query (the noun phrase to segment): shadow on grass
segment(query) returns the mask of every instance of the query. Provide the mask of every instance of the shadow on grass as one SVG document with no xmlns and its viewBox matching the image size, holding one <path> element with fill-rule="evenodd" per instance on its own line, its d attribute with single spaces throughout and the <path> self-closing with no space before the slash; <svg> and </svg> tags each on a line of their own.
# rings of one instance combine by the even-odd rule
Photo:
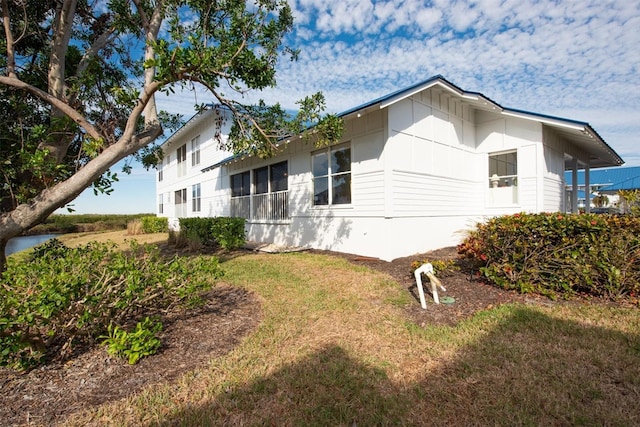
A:
<svg viewBox="0 0 640 427">
<path fill-rule="evenodd" d="M 156 425 L 302 425 L 306 426 L 457 425 L 640 425 L 640 336 L 551 317 L 528 307 L 513 308 L 507 317 L 488 333 L 478 332 L 479 340 L 458 352 L 455 358 L 424 374 L 423 378 L 402 388 L 390 380 L 383 370 L 363 363 L 337 345 L 329 345 L 309 357 L 245 386 L 229 389 L 206 403 L 181 408 L 175 416 L 161 421 Z"/>
</svg>

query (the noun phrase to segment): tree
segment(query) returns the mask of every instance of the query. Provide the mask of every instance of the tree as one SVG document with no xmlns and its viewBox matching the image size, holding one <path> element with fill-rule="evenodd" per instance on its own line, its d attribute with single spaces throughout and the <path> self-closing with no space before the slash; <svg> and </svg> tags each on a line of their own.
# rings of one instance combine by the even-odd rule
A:
<svg viewBox="0 0 640 427">
<path fill-rule="evenodd" d="M 86 188 L 93 185 L 95 191 L 110 191 L 111 182 L 118 177 L 109 169 L 122 159 L 136 156 L 148 168 L 160 161 L 156 139 L 177 123 L 176 118 L 156 109 L 156 93 L 172 93 L 176 88 L 195 83 L 206 87 L 218 104 L 230 110 L 233 115 L 232 133 L 224 148 L 265 157 L 274 154 L 285 135 L 303 134 L 321 144 L 339 140 L 342 122 L 335 115 L 323 115 L 324 99 L 319 93 L 299 101 L 299 113 L 293 117 L 278 105 L 267 105 L 261 101 L 254 105 L 245 105 L 232 95 L 274 86 L 276 64 L 284 54 L 295 61 L 298 52 L 284 45 L 284 38 L 292 30 L 293 20 L 290 8 L 285 0 L 257 0 L 252 4 L 243 0 L 110 0 L 106 3 L 83 0 L 0 0 L 5 38 L 0 43 L 3 53 L 0 59 L 0 111 L 13 119 L 0 127 L 2 171 L 0 225 L 0 271 L 5 267 L 4 249 L 7 241 L 43 221 L 55 210 L 68 204 Z"/>
<path fill-rule="evenodd" d="M 595 207 L 604 207 L 608 205 L 609 203 L 609 199 L 607 195 L 603 194 L 599 194 L 595 196 L 594 196 L 592 200 L 593 203 Z"/>
<path fill-rule="evenodd" d="M 640 190 L 637 189 L 633 190 L 619 190 L 618 193 L 621 212 L 630 214 L 634 216 L 640 216 Z"/>
</svg>

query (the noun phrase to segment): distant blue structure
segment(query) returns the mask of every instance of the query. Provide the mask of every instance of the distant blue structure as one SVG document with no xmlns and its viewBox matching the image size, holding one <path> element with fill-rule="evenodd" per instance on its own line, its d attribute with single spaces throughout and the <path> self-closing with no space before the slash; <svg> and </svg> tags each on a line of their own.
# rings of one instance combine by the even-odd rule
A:
<svg viewBox="0 0 640 427">
<path fill-rule="evenodd" d="M 614 195 L 621 190 L 640 190 L 640 167 L 617 167 L 613 168 L 609 168 L 591 169 L 589 173 L 590 183 L 590 189 L 589 200 L 591 201 L 596 194 L 607 194 Z M 586 199 L 585 178 L 584 170 L 577 170 L 577 177 L 578 189 L 577 196 L 579 208 L 584 208 Z M 572 188 L 572 171 L 565 171 L 565 180 L 567 192 L 570 192 Z"/>
<path fill-rule="evenodd" d="M 615 193 L 619 190 L 631 190 L 640 189 L 640 167 L 617 167 L 611 168 L 591 169 L 589 174 L 591 191 L 601 193 Z M 578 170 L 577 173 L 578 186 L 580 190 L 584 190 L 584 170 Z M 572 184 L 572 171 L 565 171 L 565 181 L 567 188 L 571 188 Z"/>
</svg>

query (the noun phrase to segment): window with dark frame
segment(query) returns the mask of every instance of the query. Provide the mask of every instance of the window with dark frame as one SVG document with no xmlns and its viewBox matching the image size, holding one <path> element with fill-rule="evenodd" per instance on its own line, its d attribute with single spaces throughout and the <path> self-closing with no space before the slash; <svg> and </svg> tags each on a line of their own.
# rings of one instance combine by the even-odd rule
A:
<svg viewBox="0 0 640 427">
<path fill-rule="evenodd" d="M 230 176 L 231 192 L 231 214 L 249 219 L 275 221 L 286 220 L 288 216 L 288 161 L 273 164 L 236 174 Z"/>
<path fill-rule="evenodd" d="M 185 187 L 184 189 L 176 190 L 174 194 L 175 215 L 179 218 L 186 217 L 187 215 L 187 190 Z"/>
<path fill-rule="evenodd" d="M 253 172 L 254 178 L 254 194 L 263 194 L 269 192 L 269 170 L 267 166 L 256 169 L 255 168 Z"/>
<path fill-rule="evenodd" d="M 178 148 L 176 152 L 177 158 L 177 176 L 180 177 L 185 175 L 186 173 L 186 143 Z"/>
<path fill-rule="evenodd" d="M 288 191 L 288 165 L 287 161 L 283 161 L 269 166 L 270 174 L 270 191 L 273 192 Z"/>
<path fill-rule="evenodd" d="M 247 196 L 251 194 L 250 176 L 250 171 L 247 171 L 237 174 L 231 176 L 231 181 L 232 197 L 238 197 Z"/>
</svg>

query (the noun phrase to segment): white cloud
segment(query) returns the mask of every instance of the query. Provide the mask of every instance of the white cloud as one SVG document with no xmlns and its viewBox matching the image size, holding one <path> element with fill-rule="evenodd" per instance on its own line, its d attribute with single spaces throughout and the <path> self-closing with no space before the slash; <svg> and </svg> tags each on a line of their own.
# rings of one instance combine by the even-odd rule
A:
<svg viewBox="0 0 640 427">
<path fill-rule="evenodd" d="M 340 112 L 440 73 L 463 89 L 480 92 L 505 106 L 589 122 L 622 156 L 636 152 L 640 106 L 640 27 L 640 2 L 565 1 L 477 0 L 393 0 L 383 1 L 327 0 L 291 0 L 298 23 L 294 40 L 303 51 L 297 63 L 283 61 L 279 66 L 277 88 L 248 96 L 247 100 L 264 98 L 294 109 L 296 100 L 320 89 L 324 92 L 330 111 Z M 181 100 L 172 99 L 172 105 L 186 108 L 193 103 L 193 94 Z M 197 100 L 204 102 L 204 93 Z"/>
</svg>

